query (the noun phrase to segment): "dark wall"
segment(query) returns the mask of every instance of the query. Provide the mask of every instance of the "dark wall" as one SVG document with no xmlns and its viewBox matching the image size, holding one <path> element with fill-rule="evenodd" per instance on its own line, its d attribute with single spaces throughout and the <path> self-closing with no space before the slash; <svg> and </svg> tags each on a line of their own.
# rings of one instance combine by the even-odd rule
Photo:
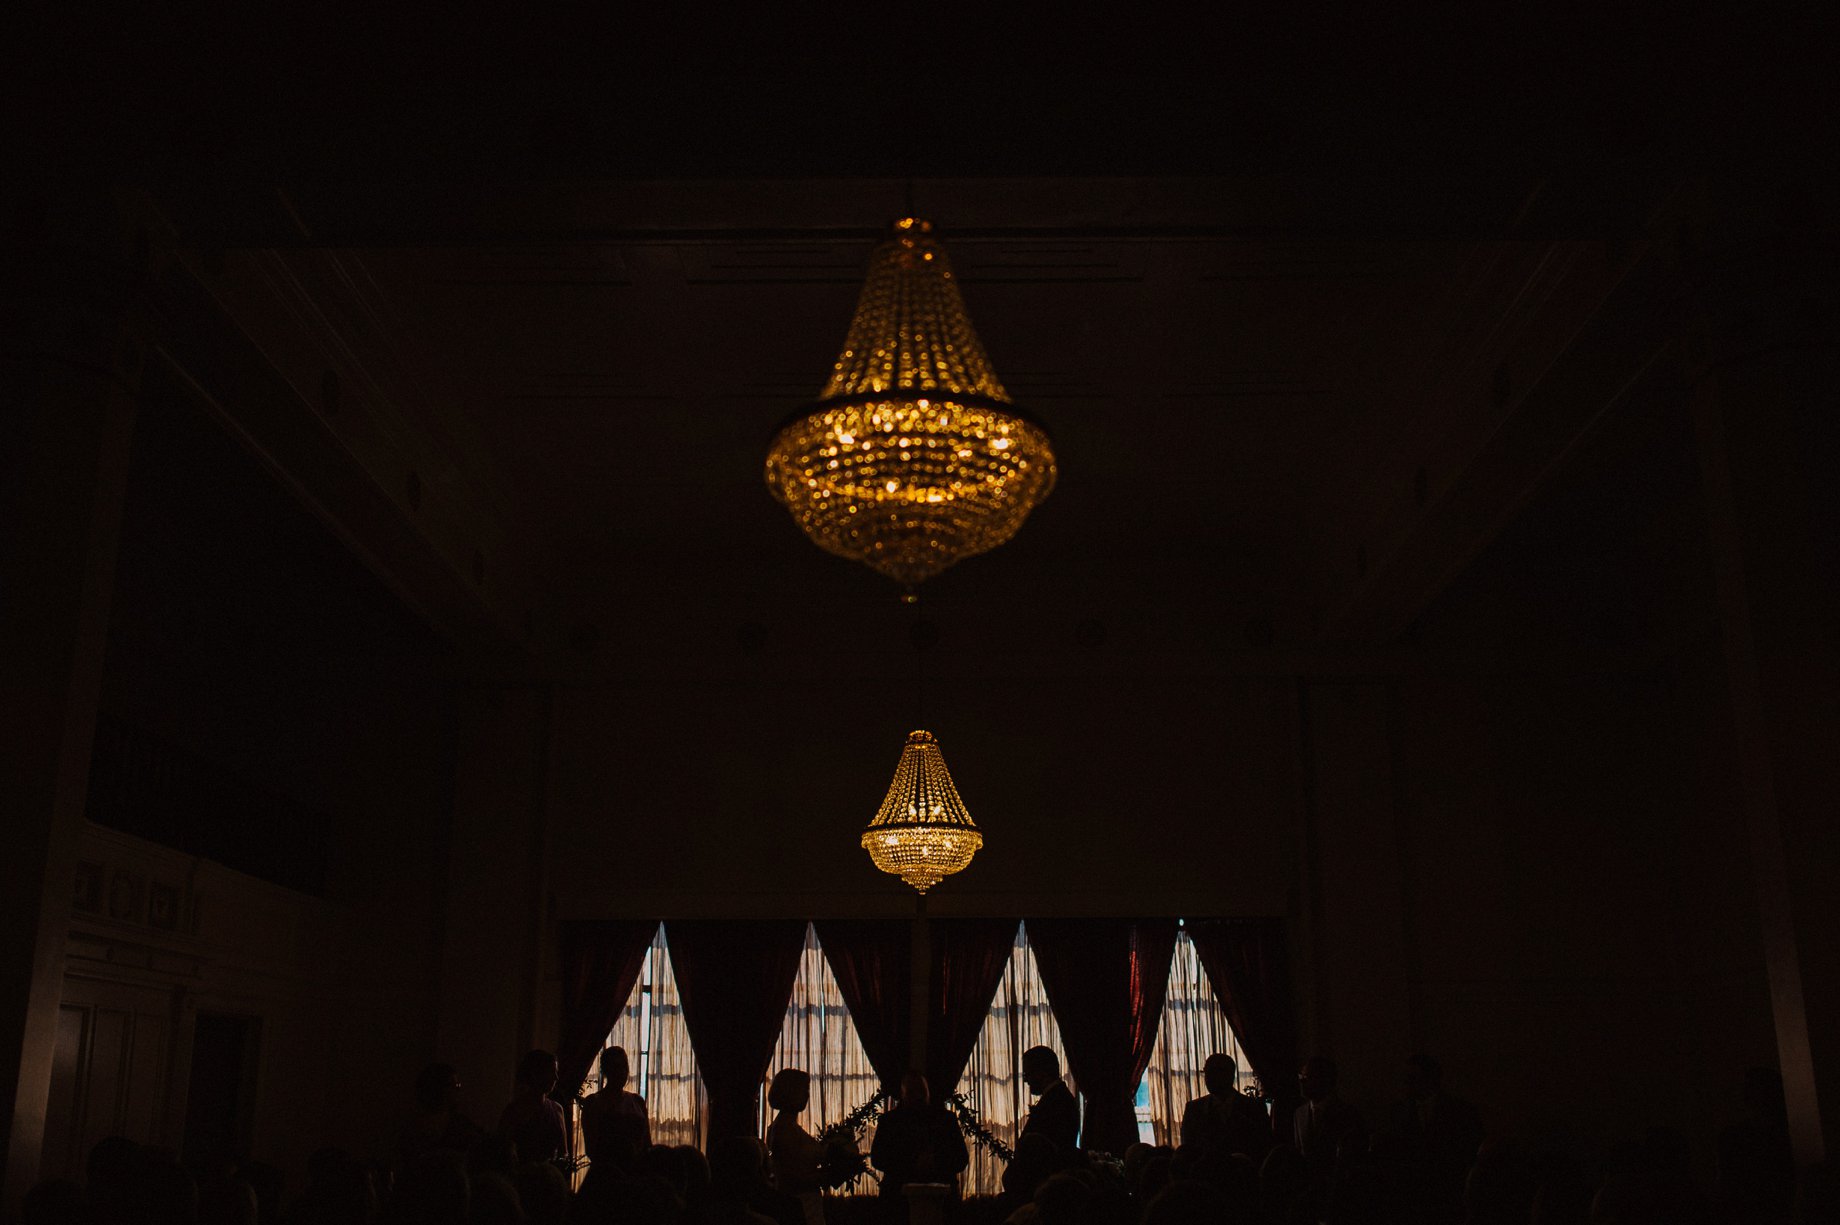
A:
<svg viewBox="0 0 1840 1225">
<path fill-rule="evenodd" d="M 1470 1090 L 1492 1107 L 1492 1118 L 1528 1135 L 1570 1129 L 1598 1139 L 1629 1136 L 1650 1125 L 1680 1126 L 1704 1144 L 1719 1125 L 1734 1121 L 1741 1069 L 1776 1062 L 1756 905 L 1735 781 L 1696 455 L 1684 415 L 1659 402 L 1601 438 L 1473 564 L 1415 628 L 1426 662 L 1397 691 L 1399 814 L 1414 1043 L 1443 1054 L 1456 1091 Z"/>
<path fill-rule="evenodd" d="M 1201 676 L 1036 677 L 936 674 L 928 684 L 926 726 L 938 736 L 948 769 L 987 842 L 969 869 L 934 892 L 935 907 L 977 913 L 1284 913 L 1290 903 L 1298 797 L 1290 681 Z M 907 912 L 912 892 L 874 870 L 857 838 L 885 795 L 915 713 L 909 682 L 867 678 L 826 682 L 764 681 L 571 690 L 558 694 L 552 885 L 570 909 L 694 915 L 729 911 Z"/>
<path fill-rule="evenodd" d="M 1732 1118 L 1740 1070 L 1774 1062 L 1770 1017 L 1731 763 L 1694 450 L 1683 417 L 1658 401 L 1598 437 L 1419 620 L 1400 664 L 1384 673 L 1241 678 L 1198 664 L 1188 675 L 951 676 L 948 623 L 926 707 L 962 793 L 989 840 L 970 870 L 933 891 L 934 910 L 995 913 L 1273 913 L 1291 917 L 1305 1042 L 1339 1056 L 1350 1096 L 1377 1116 L 1400 1094 L 1403 1056 L 1417 1048 L 1443 1056 L 1454 1091 L 1477 1098 L 1501 1131 L 1600 1144 L 1664 1123 L 1689 1131 L 1709 1161 L 1711 1136 Z M 909 895 L 872 871 L 855 837 L 885 790 L 912 707 L 899 682 L 760 678 L 567 690 L 556 698 L 549 879 L 564 914 L 901 913 Z"/>
<path fill-rule="evenodd" d="M 136 426 L 102 696 L 104 728 L 96 758 L 92 818 L 270 880 L 322 894 L 334 903 L 348 937 L 322 954 L 349 996 L 337 1012 L 339 1065 L 325 1089 L 332 1118 L 375 1127 L 380 1102 L 394 1102 L 433 1042 L 435 991 L 453 767 L 450 660 L 428 630 L 410 618 L 370 572 L 162 370 L 149 371 Z"/>
</svg>

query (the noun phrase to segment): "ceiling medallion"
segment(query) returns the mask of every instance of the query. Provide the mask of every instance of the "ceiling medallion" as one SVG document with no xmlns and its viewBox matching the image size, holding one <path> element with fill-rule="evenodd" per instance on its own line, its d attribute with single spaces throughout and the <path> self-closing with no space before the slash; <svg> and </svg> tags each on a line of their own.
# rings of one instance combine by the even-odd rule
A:
<svg viewBox="0 0 1840 1225">
<path fill-rule="evenodd" d="M 889 792 L 860 839 L 878 870 L 898 876 L 922 895 L 933 885 L 967 867 L 984 842 L 957 792 L 932 733 L 919 729 L 908 734 Z"/>
<path fill-rule="evenodd" d="M 876 249 L 841 355 L 819 400 L 778 432 L 767 455 L 766 483 L 811 540 L 828 551 L 858 561 L 910 588 L 969 556 L 990 550 L 1010 539 L 1056 483 L 1055 458 L 1045 430 L 1015 405 L 996 377 L 970 322 L 944 250 L 925 221 L 904 217 Z"/>
</svg>

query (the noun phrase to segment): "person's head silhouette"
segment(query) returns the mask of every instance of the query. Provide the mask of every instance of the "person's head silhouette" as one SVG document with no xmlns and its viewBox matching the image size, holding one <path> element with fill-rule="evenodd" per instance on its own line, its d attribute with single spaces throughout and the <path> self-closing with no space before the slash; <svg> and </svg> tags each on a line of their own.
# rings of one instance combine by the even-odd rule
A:
<svg viewBox="0 0 1840 1225">
<path fill-rule="evenodd" d="M 775 1110 L 794 1117 L 808 1105 L 810 1079 L 806 1072 L 793 1068 L 786 1068 L 777 1073 L 769 1086 L 768 1103 Z"/>
<path fill-rule="evenodd" d="M 555 1086 L 559 1076 L 559 1067 L 556 1057 L 550 1052 L 538 1049 L 530 1051 L 520 1060 L 517 1073 L 517 1085 L 519 1089 L 539 1096 L 548 1094 Z"/>
<path fill-rule="evenodd" d="M 1216 1053 L 1209 1056 L 1204 1065 L 1203 1074 L 1205 1084 L 1210 1094 L 1225 1094 L 1236 1090 L 1237 1072 L 1237 1063 L 1230 1055 L 1223 1053 Z"/>
<path fill-rule="evenodd" d="M 624 1048 L 616 1045 L 606 1047 L 602 1052 L 600 1065 L 603 1091 L 617 1093 L 624 1089 L 630 1077 L 630 1070 L 628 1056 Z"/>
<path fill-rule="evenodd" d="M 1337 1070 L 1335 1062 L 1327 1056 L 1317 1055 L 1309 1058 L 1304 1064 L 1299 1076 L 1301 1092 L 1306 1099 L 1313 1102 L 1329 1099 L 1335 1095 L 1337 1079 Z"/>
<path fill-rule="evenodd" d="M 1025 1051 L 1021 1060 L 1023 1079 L 1033 1094 L 1040 1095 L 1062 1078 L 1059 1058 L 1053 1050 L 1045 1046 L 1035 1046 Z"/>
<path fill-rule="evenodd" d="M 909 1071 L 902 1078 L 899 1097 L 900 1102 L 905 1105 L 924 1106 L 930 1102 L 930 1087 L 924 1075 L 917 1071 Z"/>
</svg>

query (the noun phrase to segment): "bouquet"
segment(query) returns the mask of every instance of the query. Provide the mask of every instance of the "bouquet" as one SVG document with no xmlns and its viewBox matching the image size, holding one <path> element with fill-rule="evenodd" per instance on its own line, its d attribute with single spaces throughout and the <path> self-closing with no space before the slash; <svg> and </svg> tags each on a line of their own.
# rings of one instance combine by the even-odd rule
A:
<svg viewBox="0 0 1840 1225">
<path fill-rule="evenodd" d="M 827 1191 L 841 1190 L 851 1186 L 865 1176 L 873 1177 L 867 1160 L 860 1150 L 861 1136 L 869 1121 L 878 1116 L 890 1099 L 886 1091 L 881 1091 L 841 1120 L 822 1129 L 818 1137 L 825 1149 L 818 1165 L 819 1184 Z"/>
</svg>

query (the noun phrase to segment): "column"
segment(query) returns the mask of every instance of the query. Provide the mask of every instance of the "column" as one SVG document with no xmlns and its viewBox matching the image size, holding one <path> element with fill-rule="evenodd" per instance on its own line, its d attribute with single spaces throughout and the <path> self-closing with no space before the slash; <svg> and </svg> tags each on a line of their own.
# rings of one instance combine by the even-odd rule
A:
<svg viewBox="0 0 1840 1225">
<path fill-rule="evenodd" d="M 475 688 L 459 694 L 453 815 L 449 853 L 435 1058 L 454 1063 L 468 1088 L 468 1100 L 481 1112 L 495 1111 L 509 1095 L 518 1058 L 529 1048 L 554 1040 L 534 1033 L 545 915 L 543 860 L 548 777 L 549 690 L 539 686 Z M 609 863 L 605 868 L 610 876 L 621 866 Z"/>
<path fill-rule="evenodd" d="M 75 203 L 27 201 L 9 235 L 0 402 L 0 643 L 0 824 L 6 843 L 0 858 L 0 896 L 7 898 L 7 921 L 0 929 L 0 1102 L 4 1102 L 5 1174 L 0 1214 L 10 1216 L 39 1173 L 64 964 L 64 950 L 105 648 L 116 550 L 142 348 L 133 317 L 147 250 L 106 201 L 86 198 Z"/>
<path fill-rule="evenodd" d="M 1808 188 L 1772 188 L 1755 181 L 1724 194 L 1717 185 L 1702 187 L 1678 232 L 1680 271 L 1694 307 L 1686 346 L 1734 738 L 1734 757 L 1758 902 L 1780 1064 L 1797 1164 L 1806 1168 L 1834 1152 L 1840 1140 L 1840 909 L 1840 840 L 1834 826 L 1840 810 L 1840 414 L 1834 295 L 1836 262 L 1833 238 L 1818 225 L 1819 203 Z"/>
</svg>

